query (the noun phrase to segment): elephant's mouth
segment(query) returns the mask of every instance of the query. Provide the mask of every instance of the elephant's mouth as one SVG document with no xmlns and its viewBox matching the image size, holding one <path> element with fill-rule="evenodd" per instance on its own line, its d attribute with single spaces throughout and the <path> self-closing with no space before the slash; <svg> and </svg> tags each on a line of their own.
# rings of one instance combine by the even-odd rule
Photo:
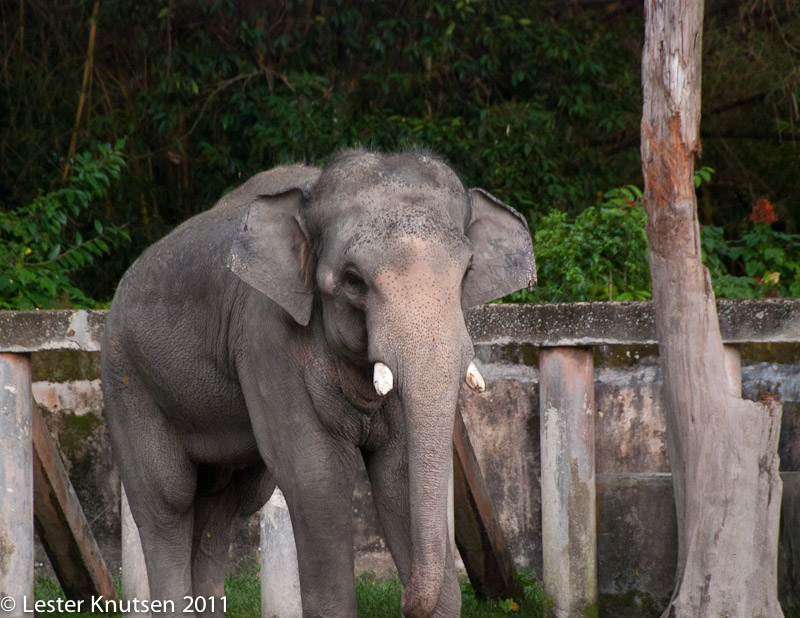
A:
<svg viewBox="0 0 800 618">
<path fill-rule="evenodd" d="M 384 396 L 378 394 L 370 380 L 368 370 L 362 366 L 357 366 L 345 361 L 335 361 L 335 376 L 336 384 L 348 402 L 360 412 L 369 416 L 377 412 L 384 400 Z"/>
<path fill-rule="evenodd" d="M 375 362 L 373 372 L 373 385 L 377 394 L 382 397 L 389 393 L 394 387 L 394 377 L 390 368 L 382 362 Z M 474 363 L 470 361 L 464 380 L 469 387 L 474 391 L 480 393 L 484 392 L 486 388 L 485 382 Z"/>
</svg>

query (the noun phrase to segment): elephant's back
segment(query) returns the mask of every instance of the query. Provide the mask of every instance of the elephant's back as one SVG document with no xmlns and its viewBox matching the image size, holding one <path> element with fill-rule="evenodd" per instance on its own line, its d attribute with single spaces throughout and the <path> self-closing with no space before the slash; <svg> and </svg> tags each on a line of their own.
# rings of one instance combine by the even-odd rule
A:
<svg viewBox="0 0 800 618">
<path fill-rule="evenodd" d="M 137 311 L 171 312 L 180 307 L 209 308 L 214 309 L 239 282 L 228 269 L 232 244 L 243 224 L 248 208 L 259 196 L 278 194 L 291 189 L 308 187 L 319 177 L 320 169 L 303 165 L 292 165 L 279 167 L 256 174 L 240 186 L 222 197 L 212 208 L 187 220 L 166 236 L 145 250 L 123 276 L 112 304 L 111 319 L 116 314 L 130 314 L 135 306 Z"/>
<path fill-rule="evenodd" d="M 227 269 L 227 261 L 232 239 L 238 229 L 240 214 L 237 208 L 227 208 L 223 211 L 212 209 L 190 219 L 144 252 L 122 277 L 107 317 L 102 354 L 104 391 L 129 388 L 133 379 L 155 401 L 175 426 L 188 435 L 213 430 L 222 421 L 239 425 L 246 430 L 249 425 L 231 354 L 231 317 L 238 296 L 246 286 Z M 108 414 L 122 413 L 111 409 Z"/>
<path fill-rule="evenodd" d="M 151 333 L 164 345 L 186 328 L 223 310 L 222 303 L 235 284 L 226 264 L 232 240 L 238 225 L 238 218 L 234 208 L 223 211 L 207 211 L 189 219 L 145 251 L 124 274 L 117 289 L 107 318 L 106 337 L 125 337 L 128 342 Z"/>
<path fill-rule="evenodd" d="M 281 309 L 240 280 L 228 267 L 233 242 L 242 226 L 248 208 L 259 195 L 280 193 L 316 179 L 320 170 L 303 166 L 290 166 L 258 174 L 224 197 L 212 208 L 188 220 L 143 252 L 122 278 L 108 314 L 103 346 L 103 388 L 110 400 L 135 378 L 160 406 L 170 422 L 188 436 L 219 432 L 220 422 L 224 418 L 225 434 L 243 444 L 253 446 L 251 428 L 236 369 L 237 348 L 245 338 L 240 317 L 252 296 L 259 296 L 257 304 L 268 312 L 282 313 Z M 121 410 L 110 410 L 109 414 L 119 414 Z"/>
</svg>

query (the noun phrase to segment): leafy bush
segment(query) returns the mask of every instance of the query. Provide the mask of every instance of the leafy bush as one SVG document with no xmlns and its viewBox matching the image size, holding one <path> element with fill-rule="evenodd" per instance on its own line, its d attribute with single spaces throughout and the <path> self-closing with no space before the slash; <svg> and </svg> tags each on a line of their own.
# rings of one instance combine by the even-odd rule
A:
<svg viewBox="0 0 800 618">
<path fill-rule="evenodd" d="M 540 282 L 533 292 L 520 291 L 504 299 L 513 302 L 560 302 L 649 299 L 651 294 L 646 227 L 647 216 L 640 203 L 641 191 L 632 184 L 606 193 L 601 204 L 587 208 L 573 219 L 557 209 L 542 218 L 535 229 L 534 246 Z M 771 205 L 764 198 L 756 203 L 750 216 L 751 225 L 739 239 L 725 239 L 722 227 L 701 226 L 701 244 L 704 262 L 710 273 L 715 294 L 719 298 L 739 298 L 800 296 L 800 235 L 776 231 L 770 226 L 778 220 Z M 696 186 L 710 179 L 712 168 L 701 168 L 695 175 Z"/>
<path fill-rule="evenodd" d="M 89 18 L 94 2 L 0 2 L 0 36 L 7 96 L 0 98 L 0 161 L 0 209 L 32 202 L 56 161 L 51 154 L 87 150 L 93 140 L 112 141 L 127 134 L 129 161 L 117 185 L 121 198 L 89 209 L 83 216 L 128 225 L 133 241 L 98 269 L 88 269 L 71 279 L 89 295 L 107 300 L 133 258 L 176 225 L 209 206 L 232 185 L 254 173 L 288 161 L 322 162 L 338 148 L 360 144 L 390 151 L 414 142 L 445 155 L 469 186 L 482 186 L 526 214 L 538 230 L 541 219 L 554 207 L 574 217 L 600 190 L 640 179 L 639 139 L 641 112 L 640 62 L 643 27 L 642 3 L 487 0 L 425 0 L 407 3 L 342 1 L 276 2 L 106 0 L 96 20 Z M 800 34 L 800 3 L 738 0 L 724 10 L 709 12 L 704 30 L 704 160 L 725 163 L 720 182 L 704 187 L 703 223 L 724 226 L 728 239 L 744 233 L 751 187 L 767 187 L 782 199 L 774 201 L 784 232 L 798 231 L 800 176 L 796 172 L 798 70 L 791 42 Z M 85 62 L 93 63 L 92 79 L 83 84 Z M 612 280 L 612 297 L 626 292 Z"/>
<path fill-rule="evenodd" d="M 648 261 L 648 244 L 645 230 L 646 214 L 639 202 L 641 191 L 632 184 L 607 192 L 601 204 L 587 208 L 573 219 L 561 211 L 554 210 L 540 221 L 535 230 L 534 243 L 539 282 L 533 292 L 520 291 L 510 296 L 510 300 L 517 302 L 561 302 L 615 300 L 640 300 L 650 298 L 650 279 Z"/>
<path fill-rule="evenodd" d="M 124 142 L 120 141 L 113 147 L 103 144 L 97 145 L 96 154 L 86 152 L 75 157 L 69 186 L 40 195 L 29 204 L 0 214 L 0 309 L 17 309 L 50 308 L 57 300 L 69 305 L 90 307 L 95 304 L 73 282 L 72 277 L 84 267 L 92 263 L 95 257 L 107 254 L 129 238 L 127 231 L 120 227 L 103 225 L 98 219 L 91 219 L 91 236 L 85 239 L 86 227 L 80 218 L 90 206 L 105 197 L 111 185 L 111 180 L 119 178 L 124 163 L 121 153 Z"/>
<path fill-rule="evenodd" d="M 100 8 L 85 113 L 76 129 L 76 94 L 81 92 L 91 3 L 57 0 L 53 3 L 11 3 L 0 21 L 0 47 L 12 66 L 8 90 L 16 94 L 0 102 L 10 130 L 0 132 L 0 156 L 9 164 L 0 170 L 0 195 L 16 206 L 33 200 L 54 162 L 50 153 L 68 152 L 69 137 L 76 135 L 78 152 L 93 140 L 128 134 L 126 150 L 130 160 L 119 181 L 121 199 L 113 199 L 107 212 L 92 206 L 90 214 L 107 222 L 130 225 L 131 247 L 104 264 L 104 273 L 88 270 L 74 280 L 93 297 L 108 299 L 132 258 L 183 220 L 209 207 L 226 189 L 257 172 L 291 160 L 322 164 L 338 148 L 362 145 L 388 151 L 416 143 L 445 155 L 469 186 L 482 186 L 536 219 L 555 206 L 574 215 L 585 197 L 638 174 L 637 144 L 626 140 L 626 126 L 637 126 L 641 108 L 639 83 L 622 68 L 622 57 L 638 58 L 641 46 L 627 34 L 639 31 L 640 16 L 601 22 L 579 12 L 557 19 L 549 2 L 520 3 L 509 0 L 407 3 L 399 13 L 393 3 L 322 0 L 318 2 L 250 3 L 223 1 L 148 2 L 110 0 Z M 621 171 L 597 155 L 600 148 L 612 148 Z M 52 80 L 54 59 L 59 57 L 59 80 Z M 24 42 L 16 38 L 21 23 L 25 24 Z"/>
<path fill-rule="evenodd" d="M 788 234 L 772 229 L 771 224 L 778 221 L 771 206 L 766 200 L 759 200 L 750 216 L 750 221 L 755 224 L 738 239 L 726 241 L 721 227 L 707 226 L 702 229 L 701 240 L 705 263 L 710 272 L 716 297 L 739 298 L 800 296 L 800 234 Z"/>
</svg>

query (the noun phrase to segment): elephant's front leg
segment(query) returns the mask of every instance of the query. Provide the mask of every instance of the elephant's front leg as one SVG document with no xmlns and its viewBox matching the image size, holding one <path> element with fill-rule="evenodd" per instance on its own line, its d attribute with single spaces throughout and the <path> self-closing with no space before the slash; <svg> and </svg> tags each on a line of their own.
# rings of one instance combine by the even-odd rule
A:
<svg viewBox="0 0 800 618">
<path fill-rule="evenodd" d="M 411 580 L 413 567 L 413 551 L 410 525 L 412 504 L 410 504 L 408 487 L 408 465 L 405 442 L 401 434 L 393 442 L 373 452 L 364 452 L 364 458 L 371 484 L 376 508 L 384 530 L 385 538 L 399 572 L 404 588 L 408 586 Z M 461 604 L 461 593 L 454 566 L 454 559 L 448 541 L 444 569 L 444 579 L 439 599 L 433 614 L 434 618 L 456 618 L 460 616 Z"/>
<path fill-rule="evenodd" d="M 357 614 L 356 596 L 353 569 L 354 564 L 352 518 L 352 501 L 358 452 L 354 446 L 340 443 L 323 432 L 307 435 L 295 440 L 292 446 L 291 471 L 287 474 L 280 474 L 278 482 L 285 496 L 290 513 L 296 542 L 304 618 L 355 618 Z"/>
</svg>

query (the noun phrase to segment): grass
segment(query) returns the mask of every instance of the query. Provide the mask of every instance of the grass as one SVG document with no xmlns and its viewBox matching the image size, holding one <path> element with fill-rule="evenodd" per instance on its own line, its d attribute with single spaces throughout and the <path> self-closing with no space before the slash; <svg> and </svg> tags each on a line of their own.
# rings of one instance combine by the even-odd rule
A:
<svg viewBox="0 0 800 618">
<path fill-rule="evenodd" d="M 501 618 L 506 616 L 524 618 L 542 618 L 542 586 L 529 575 L 517 575 L 522 582 L 525 593 L 522 599 L 491 600 L 483 601 L 476 599 L 469 582 L 462 583 L 462 618 Z M 357 578 L 358 618 L 394 618 L 400 615 L 401 584 L 398 578 L 380 578 L 372 574 L 363 574 Z M 226 578 L 227 618 L 261 618 L 259 565 L 251 562 L 243 562 Z M 35 581 L 35 601 L 57 600 L 65 597 L 56 579 L 52 577 L 36 576 Z M 50 618 L 89 618 L 93 617 L 116 618 L 121 614 L 38 612 L 34 615 Z M 120 591 L 120 583 L 116 581 L 116 588 Z"/>
<path fill-rule="evenodd" d="M 243 559 L 232 572 L 227 573 L 225 584 L 225 590 L 227 602 L 226 618 L 261 618 L 260 585 L 260 567 L 256 560 Z"/>
<path fill-rule="evenodd" d="M 66 598 L 56 577 L 36 575 L 34 581 L 34 599 L 36 602 L 43 601 L 53 601 Z M 45 616 L 48 618 L 89 618 L 101 615 L 108 618 L 122 616 L 118 613 L 114 614 L 95 614 L 88 612 L 73 613 L 53 611 L 54 612 L 46 611 L 44 612 L 36 611 L 33 616 Z M 118 594 L 121 594 L 121 582 L 118 577 L 114 583 Z M 85 601 L 82 605 L 82 609 L 88 609 L 90 603 Z"/>
<path fill-rule="evenodd" d="M 488 618 L 504 616 L 524 618 L 542 618 L 543 614 L 544 593 L 541 584 L 528 572 L 514 575 L 522 583 L 524 593 L 522 599 L 481 600 L 477 599 L 473 592 L 471 584 L 467 581 L 462 582 L 462 618 Z"/>
</svg>

